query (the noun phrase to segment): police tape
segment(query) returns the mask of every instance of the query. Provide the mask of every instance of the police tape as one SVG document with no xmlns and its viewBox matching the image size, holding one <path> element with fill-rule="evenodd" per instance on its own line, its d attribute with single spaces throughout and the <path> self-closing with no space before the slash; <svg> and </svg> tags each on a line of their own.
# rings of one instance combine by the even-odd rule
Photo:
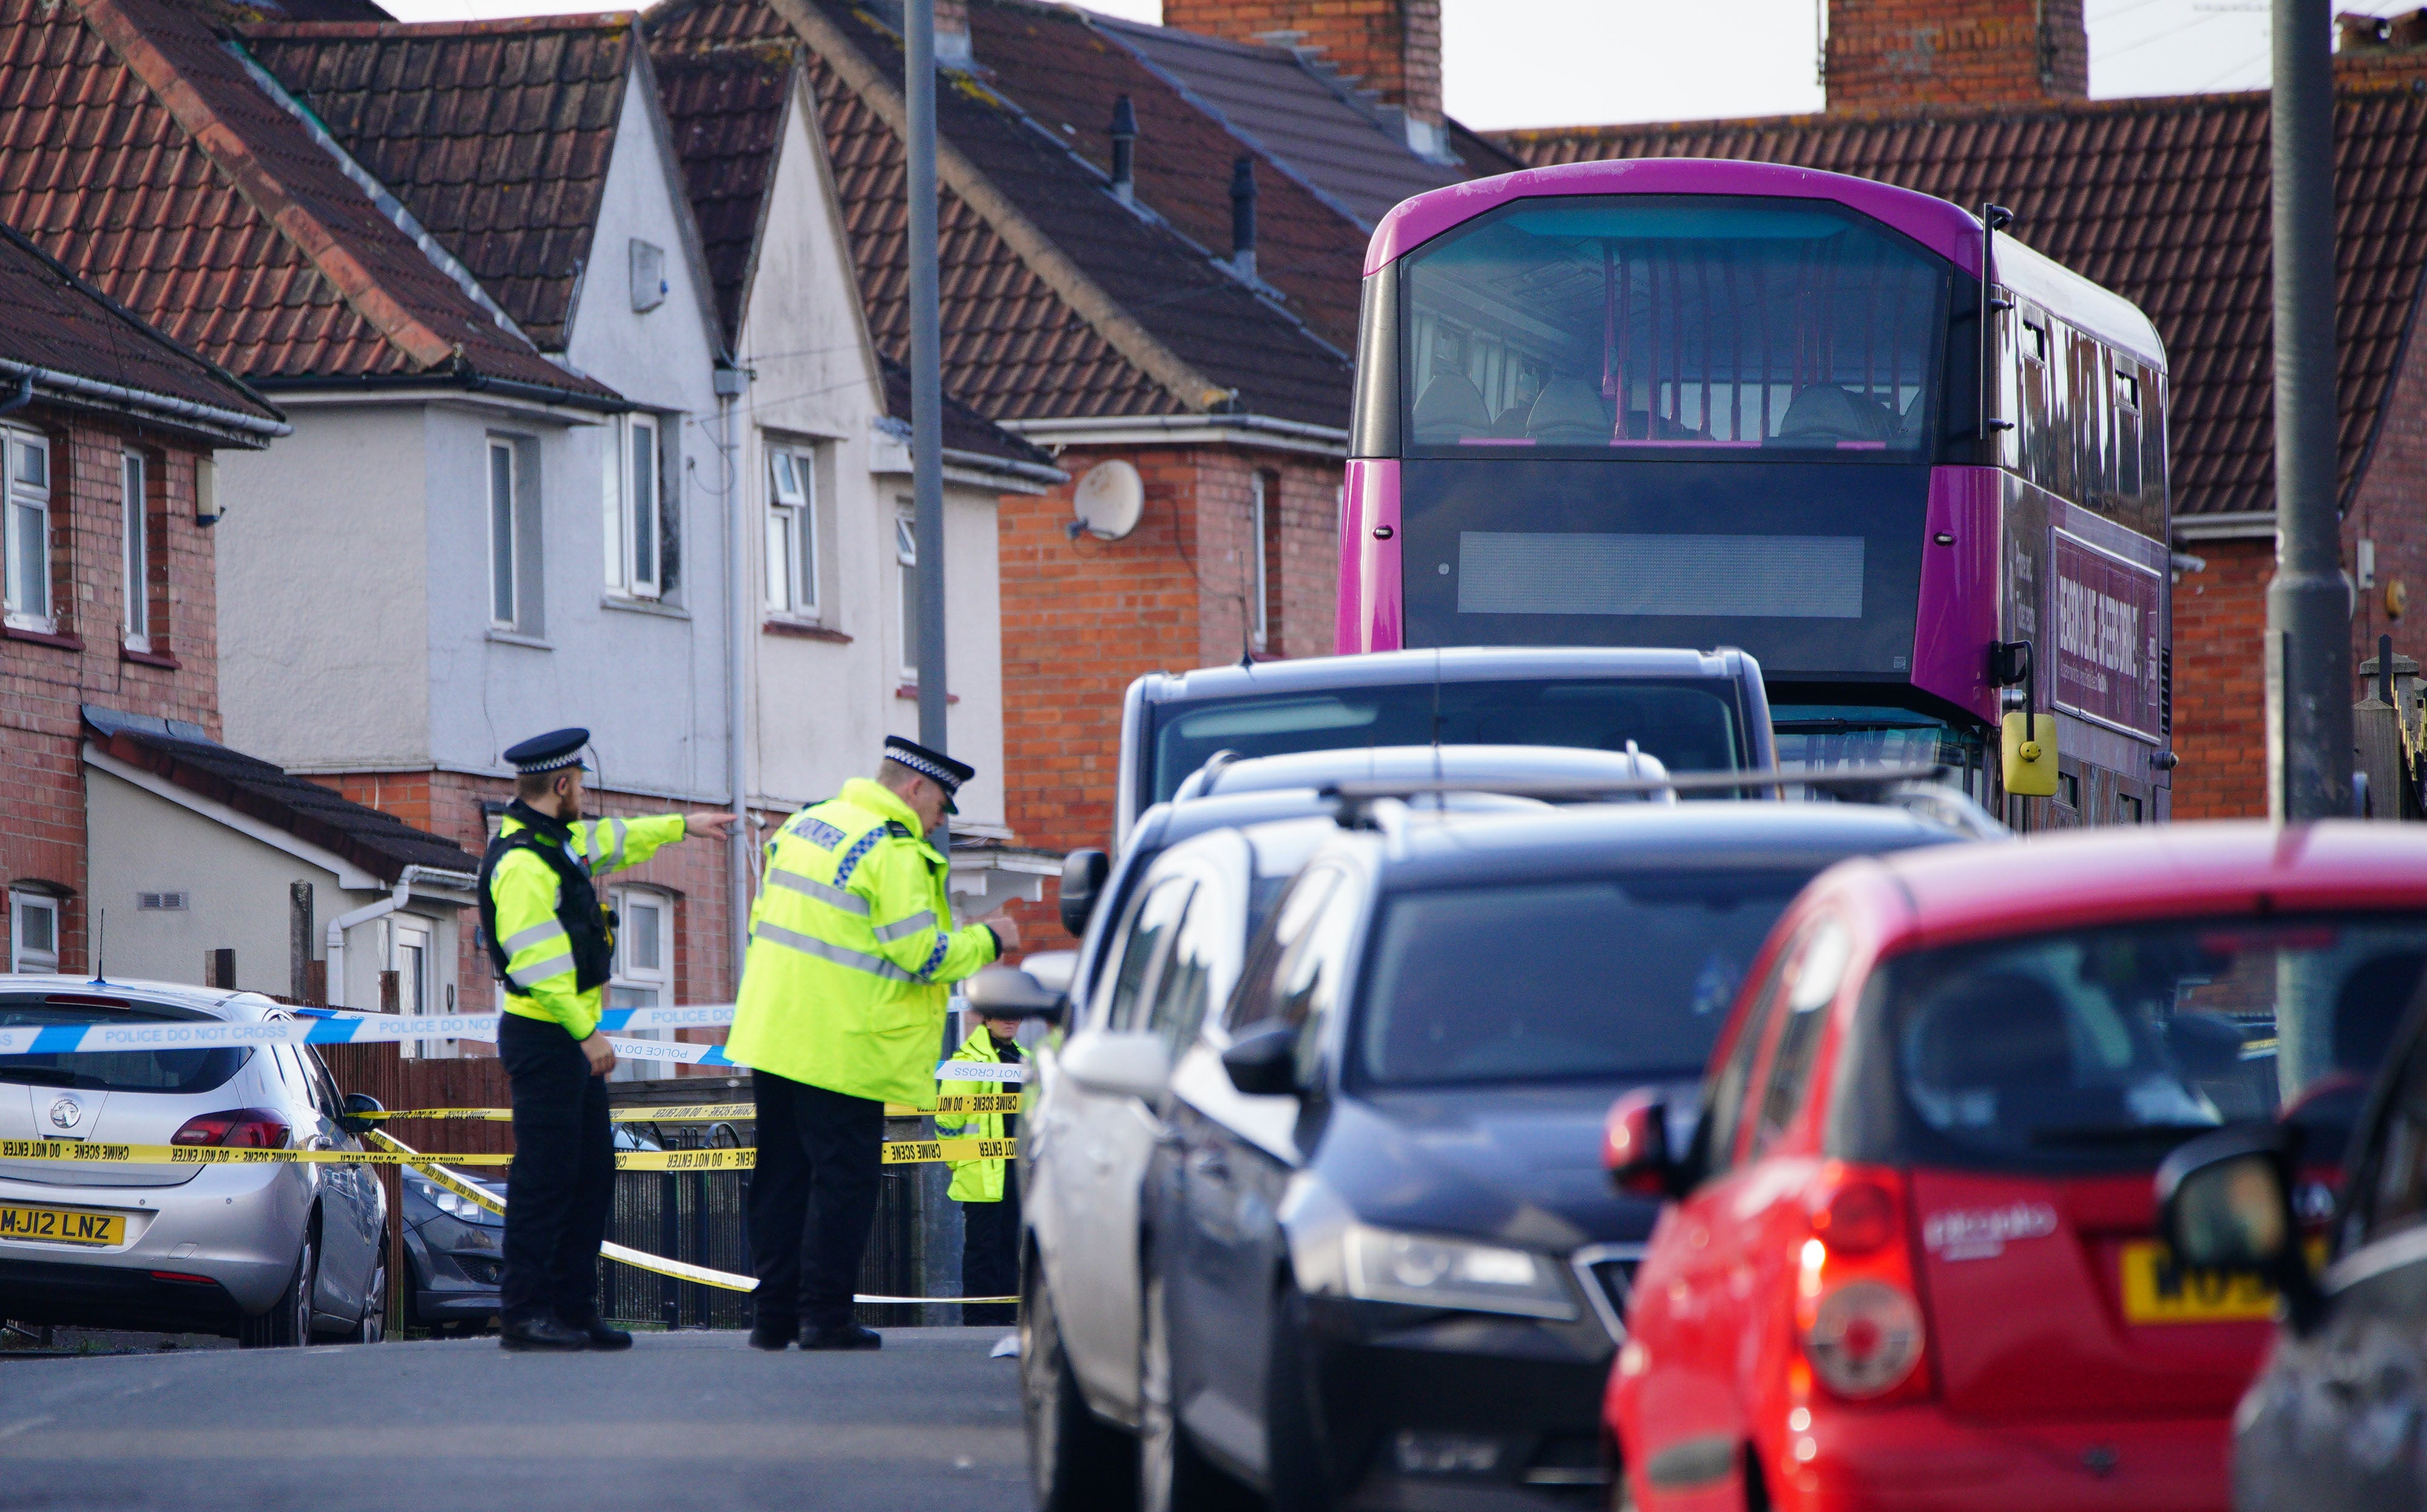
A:
<svg viewBox="0 0 2427 1512">
<path fill-rule="evenodd" d="M 757 1288 L 757 1278 L 668 1259 L 610 1242 L 601 1244 L 600 1256 L 639 1269 L 719 1289 L 747 1293 Z M 412 1165 L 431 1180 L 464 1198 L 503 1216 L 508 1210 L 505 1198 L 446 1169 L 438 1162 L 445 1158 L 422 1154 L 380 1131 L 373 1131 L 372 1137 L 390 1146 L 404 1163 Z M 910 1297 L 883 1294 L 854 1294 L 855 1304 L 1016 1304 L 1018 1297 Z"/>
<path fill-rule="evenodd" d="M 295 1017 L 245 1022 L 145 1019 L 108 1023 L 57 1024 L 0 1028 L 0 1055 L 99 1053 L 115 1051 L 236 1048 L 284 1044 L 343 1045 L 455 1038 L 495 1043 L 501 1015 L 494 1013 L 417 1016 L 353 1014 L 321 1010 Z M 599 1021 L 621 1058 L 728 1065 L 718 1046 L 615 1038 L 613 1032 L 728 1027 L 734 1016 L 733 1004 L 605 1009 Z"/>
<path fill-rule="evenodd" d="M 756 1103 L 726 1103 L 624 1108 L 611 1111 L 611 1121 L 622 1123 L 678 1123 L 755 1120 Z M 1020 1113 L 1020 1094 L 940 1094 L 933 1109 L 920 1109 L 907 1104 L 888 1102 L 887 1117 L 952 1116 Z M 440 1108 L 385 1111 L 348 1115 L 373 1121 L 434 1120 L 512 1121 L 511 1108 Z"/>
<path fill-rule="evenodd" d="M 514 1157 L 505 1153 L 402 1154 L 379 1150 L 264 1148 L 237 1146 L 126 1144 L 82 1140 L 0 1140 L 0 1161 L 77 1163 L 131 1163 L 179 1166 L 282 1164 L 411 1165 L 432 1159 L 476 1166 L 509 1166 Z M 881 1147 L 884 1164 L 951 1162 L 1018 1159 L 1016 1139 L 947 1138 L 937 1140 L 888 1142 Z M 614 1152 L 615 1169 L 656 1172 L 754 1170 L 757 1148 L 753 1147 Z"/>
</svg>

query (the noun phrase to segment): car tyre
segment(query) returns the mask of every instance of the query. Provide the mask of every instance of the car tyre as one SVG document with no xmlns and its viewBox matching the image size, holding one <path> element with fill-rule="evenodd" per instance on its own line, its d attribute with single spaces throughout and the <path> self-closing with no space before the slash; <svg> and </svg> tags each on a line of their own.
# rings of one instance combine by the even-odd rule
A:
<svg viewBox="0 0 2427 1512">
<path fill-rule="evenodd" d="M 1034 1493 L 1038 1512 L 1127 1512 L 1135 1505 L 1134 1439 L 1099 1421 L 1084 1402 L 1060 1335 L 1051 1288 L 1033 1251 L 1024 1269 L 1018 1359 Z"/>
<path fill-rule="evenodd" d="M 383 1234 L 380 1244 L 380 1258 L 376 1260 L 366 1293 L 365 1310 L 350 1337 L 351 1342 L 372 1344 L 383 1341 L 387 1307 L 388 1275 L 385 1256 L 387 1252 L 386 1239 Z"/>
<path fill-rule="evenodd" d="M 1318 1402 L 1311 1381 L 1306 1350 L 1307 1324 L 1305 1298 L 1293 1282 L 1283 1282 L 1274 1298 L 1267 1352 L 1266 1435 L 1271 1512 L 1328 1512 L 1334 1501 L 1323 1465 L 1319 1442 Z"/>
<path fill-rule="evenodd" d="M 1138 1512 L 1240 1512 L 1255 1504 L 1243 1489 L 1205 1457 L 1178 1419 L 1167 1298 L 1162 1276 L 1149 1267 L 1144 1288 L 1140 1374 L 1140 1428 L 1137 1452 L 1138 1473 L 1136 1497 Z"/>
<path fill-rule="evenodd" d="M 289 1281 L 271 1307 L 260 1316 L 245 1318 L 240 1325 L 239 1346 L 248 1348 L 294 1347 L 309 1344 L 312 1335 L 313 1299 L 317 1285 L 318 1254 L 315 1241 L 307 1233 Z"/>
</svg>

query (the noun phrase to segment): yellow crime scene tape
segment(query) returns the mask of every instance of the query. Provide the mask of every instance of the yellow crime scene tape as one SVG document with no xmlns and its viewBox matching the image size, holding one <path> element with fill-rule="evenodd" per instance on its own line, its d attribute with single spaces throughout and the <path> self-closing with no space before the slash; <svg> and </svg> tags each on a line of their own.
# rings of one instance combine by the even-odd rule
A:
<svg viewBox="0 0 2427 1512">
<path fill-rule="evenodd" d="M 622 1123 L 675 1123 L 754 1120 L 755 1103 L 738 1102 L 615 1110 L 610 1114 L 611 1121 Z M 887 1117 L 909 1117 L 937 1114 L 949 1116 L 988 1114 L 1016 1114 L 1020 1112 L 1020 1094 L 950 1094 L 938 1096 L 934 1109 L 919 1109 L 907 1104 L 887 1103 Z M 458 1108 L 443 1109 L 395 1110 L 351 1115 L 373 1121 L 433 1120 L 511 1121 L 511 1108 Z"/>
<path fill-rule="evenodd" d="M 122 1144 L 74 1140 L 0 1140 L 0 1160 L 76 1163 L 146 1163 L 170 1165 L 253 1164 L 275 1163 L 416 1165 L 425 1160 L 490 1167 L 511 1165 L 513 1155 L 501 1153 L 403 1153 L 377 1150 L 299 1149 Z M 888 1142 L 883 1147 L 884 1164 L 1017 1159 L 1016 1140 L 958 1138 L 938 1140 Z M 643 1171 L 746 1170 L 755 1168 L 756 1147 L 651 1151 L 617 1151 L 614 1158 L 616 1169 Z M 372 1138 L 387 1138 L 374 1130 Z"/>
<path fill-rule="evenodd" d="M 748 1293 L 756 1289 L 756 1278 L 660 1257 L 606 1241 L 599 1251 L 603 1257 L 642 1270 L 724 1290 Z M 507 1211 L 505 1202 L 491 1192 L 447 1170 L 437 1162 L 442 1158 L 416 1152 L 382 1131 L 373 1131 L 372 1138 L 390 1147 L 399 1161 L 419 1170 L 426 1178 L 463 1197 L 501 1215 Z M 879 1294 L 855 1294 L 855 1304 L 911 1304 L 930 1302 L 949 1304 L 1004 1305 L 1018 1303 L 1018 1297 L 912 1297 Z M 753 1152 L 727 1151 L 720 1152 L 669 1152 L 734 1154 Z"/>
</svg>

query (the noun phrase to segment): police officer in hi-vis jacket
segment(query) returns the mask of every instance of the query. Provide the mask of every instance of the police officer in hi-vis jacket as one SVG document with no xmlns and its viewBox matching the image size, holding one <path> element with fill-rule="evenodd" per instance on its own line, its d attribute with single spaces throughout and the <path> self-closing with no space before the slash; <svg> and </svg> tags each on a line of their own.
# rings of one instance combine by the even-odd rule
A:
<svg viewBox="0 0 2427 1512">
<path fill-rule="evenodd" d="M 793 814 L 769 845 L 726 1056 L 754 1069 L 757 1151 L 747 1211 L 756 1288 L 752 1345 L 764 1349 L 876 1349 L 881 1337 L 853 1321 L 854 1284 L 879 1198 L 884 1107 L 888 1100 L 932 1109 L 950 986 L 1019 946 L 1017 925 L 999 914 L 955 929 L 947 890 L 949 861 L 926 841 L 975 769 L 900 737 L 888 737 L 876 778 L 850 780 L 837 797 Z"/>
<path fill-rule="evenodd" d="M 612 971 L 612 925 L 591 879 L 645 860 L 660 848 L 697 834 L 729 835 L 733 815 L 714 813 L 582 821 L 582 751 L 590 732 L 573 727 L 525 740 L 503 753 L 517 771 L 515 796 L 483 858 L 479 880 L 480 920 L 494 969 L 507 987 L 497 1048 L 510 1080 L 515 1152 L 510 1170 L 501 1291 L 501 1344 L 508 1350 L 625 1349 L 630 1334 L 605 1325 L 597 1311 L 595 1262 L 612 1203 L 613 1156 L 605 1078 L 616 1058 L 598 1028 L 602 988 Z"/>
</svg>

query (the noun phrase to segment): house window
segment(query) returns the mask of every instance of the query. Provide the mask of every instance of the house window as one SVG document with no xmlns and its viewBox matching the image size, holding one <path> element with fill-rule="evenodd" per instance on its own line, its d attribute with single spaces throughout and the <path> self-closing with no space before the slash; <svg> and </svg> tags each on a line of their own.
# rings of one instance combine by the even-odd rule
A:
<svg viewBox="0 0 2427 1512">
<path fill-rule="evenodd" d="M 59 906 L 57 900 L 33 893 L 12 892 L 10 896 L 10 971 L 17 973 L 51 974 L 58 969 L 59 930 Z"/>
<path fill-rule="evenodd" d="M 611 974 L 605 997 L 610 1008 L 644 1008 L 669 1005 L 673 997 L 671 981 L 673 899 L 661 891 L 635 886 L 615 889 L 611 896 L 619 919 Z M 668 1074 L 661 1063 L 620 1060 L 613 1074 L 615 1080 L 659 1079 Z M 623 1037 L 665 1041 L 673 1039 L 672 1030 L 623 1031 Z"/>
<path fill-rule="evenodd" d="M 771 450 L 771 486 L 768 523 L 768 609 L 777 614 L 808 617 L 818 613 L 817 508 L 813 453 L 806 450 Z"/>
<path fill-rule="evenodd" d="M 123 584 L 125 630 L 124 642 L 128 648 L 147 652 L 151 647 L 151 542 L 148 515 L 147 468 L 145 459 L 138 453 L 122 455 Z"/>
<path fill-rule="evenodd" d="M 492 625 L 505 629 L 516 626 L 521 555 L 521 529 L 517 501 L 518 480 L 517 447 L 512 440 L 492 437 L 488 448 Z"/>
<path fill-rule="evenodd" d="M 655 598 L 661 595 L 660 565 L 663 463 L 660 420 L 652 416 L 635 415 L 621 417 L 608 429 L 615 451 L 605 470 L 606 583 L 611 591 L 633 597 Z"/>
<path fill-rule="evenodd" d="M 37 435 L 11 431 L 0 432 L 0 441 L 5 441 L 7 505 L 4 540 L 0 540 L 0 558 L 5 558 L 6 577 L 5 607 L 8 625 L 49 633 L 56 628 L 52 599 L 50 495 L 47 441 Z"/>
<path fill-rule="evenodd" d="M 918 577 L 918 553 L 915 516 L 906 511 L 897 513 L 895 521 L 895 542 L 901 591 L 903 674 L 914 682 L 918 676 L 920 604 Z"/>
<path fill-rule="evenodd" d="M 1275 632 L 1280 618 L 1277 600 L 1281 578 L 1279 480 L 1271 475 L 1260 472 L 1251 475 L 1249 554 L 1250 558 L 1248 618 L 1252 648 L 1259 652 L 1266 650 L 1277 638 Z"/>
</svg>

